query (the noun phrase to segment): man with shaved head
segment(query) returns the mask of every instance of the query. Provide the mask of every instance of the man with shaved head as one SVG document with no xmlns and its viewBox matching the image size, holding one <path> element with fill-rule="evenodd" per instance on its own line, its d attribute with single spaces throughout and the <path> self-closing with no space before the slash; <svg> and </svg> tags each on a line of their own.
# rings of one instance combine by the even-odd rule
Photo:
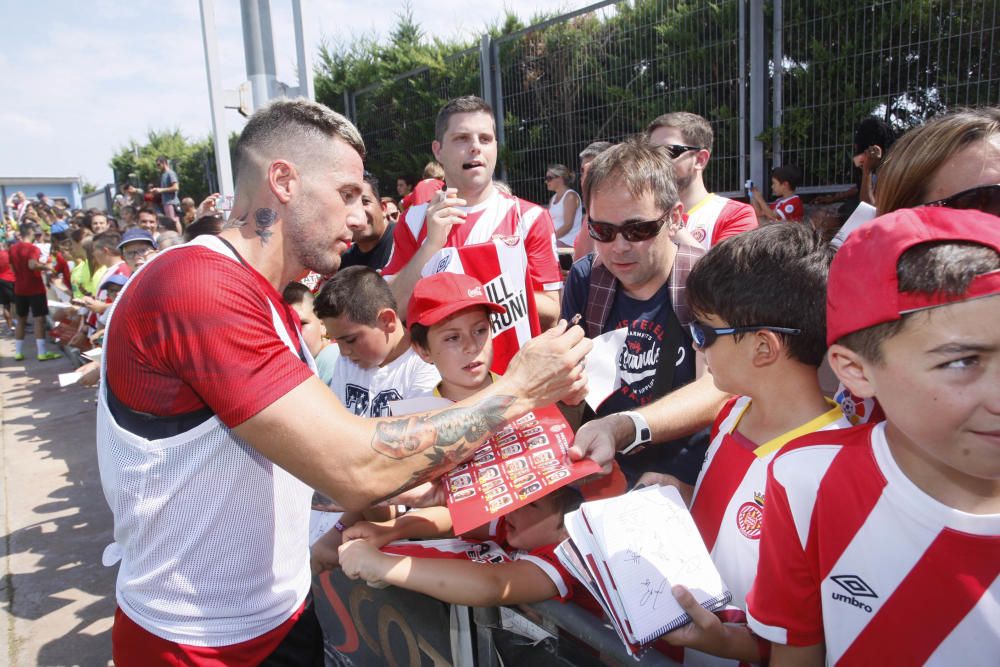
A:
<svg viewBox="0 0 1000 667">
<path fill-rule="evenodd" d="M 323 664 L 322 638 L 310 598 L 308 522 L 313 487 L 351 510 L 360 510 L 438 475 L 472 454 L 494 427 L 508 419 L 561 398 L 579 401 L 586 386 L 581 361 L 589 346 L 579 328 L 558 327 L 524 348 L 503 377 L 481 394 L 439 412 L 402 419 L 364 419 L 350 415 L 318 377 L 295 316 L 280 297 L 283 286 L 306 271 L 334 274 L 351 240 L 350 227 L 365 219 L 361 203 L 364 144 L 350 121 L 323 106 L 302 99 L 275 101 L 252 115 L 235 147 L 236 194 L 231 217 L 219 236 L 205 235 L 150 260 L 123 290 L 111 314 L 105 341 L 105 369 L 98 399 L 98 452 L 104 491 L 114 515 L 114 544 L 105 551 L 106 563 L 120 558 L 113 646 L 115 665 Z"/>
</svg>

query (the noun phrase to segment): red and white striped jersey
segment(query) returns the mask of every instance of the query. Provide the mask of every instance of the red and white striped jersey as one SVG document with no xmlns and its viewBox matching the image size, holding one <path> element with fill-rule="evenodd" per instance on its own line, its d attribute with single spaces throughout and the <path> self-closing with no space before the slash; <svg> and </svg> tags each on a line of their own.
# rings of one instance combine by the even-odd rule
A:
<svg viewBox="0 0 1000 667">
<path fill-rule="evenodd" d="M 529 274 L 534 284 L 534 292 L 562 289 L 562 279 L 556 255 L 556 243 L 551 218 L 545 209 L 530 202 L 495 191 L 487 200 L 467 209 L 467 219 L 463 224 L 452 226 L 444 247 L 459 247 L 490 242 L 495 236 L 519 236 L 524 239 Z M 382 272 L 385 277 L 394 276 L 408 263 L 425 240 L 427 234 L 425 220 L 428 203 L 410 207 L 403 221 L 394 227 L 394 245 L 390 260 Z"/>
<path fill-rule="evenodd" d="M 685 226 L 695 239 L 707 250 L 726 238 L 758 227 L 758 221 L 753 206 L 711 193 L 685 213 Z"/>
<path fill-rule="evenodd" d="M 739 422 L 751 403 L 751 398 L 743 396 L 730 400 L 720 413 L 713 439 L 707 451 L 705 461 L 696 483 L 691 512 L 714 562 L 733 596 L 732 605 L 741 609 L 745 608 L 745 600 L 756 573 L 765 498 L 767 467 L 784 445 L 797 438 L 817 431 L 850 427 L 839 406 L 833 405 L 829 411 L 786 433 L 760 445 L 735 432 Z"/>
<path fill-rule="evenodd" d="M 997 665 L 1000 646 L 1000 515 L 973 515 L 948 507 L 924 493 L 897 466 L 885 440 L 885 422 L 807 436 L 787 446 L 771 465 L 764 516 L 765 525 L 757 577 L 748 598 L 748 621 L 754 632 L 776 643 L 805 646 L 825 642 L 828 665 Z"/>
<path fill-rule="evenodd" d="M 525 245 L 519 236 L 496 237 L 490 241 L 458 247 L 446 247 L 434 254 L 423 269 L 422 277 L 445 271 L 469 275 L 480 281 L 489 300 L 505 307 L 506 313 L 490 313 L 494 358 L 491 370 L 502 375 L 521 346 L 541 332 Z"/>
</svg>

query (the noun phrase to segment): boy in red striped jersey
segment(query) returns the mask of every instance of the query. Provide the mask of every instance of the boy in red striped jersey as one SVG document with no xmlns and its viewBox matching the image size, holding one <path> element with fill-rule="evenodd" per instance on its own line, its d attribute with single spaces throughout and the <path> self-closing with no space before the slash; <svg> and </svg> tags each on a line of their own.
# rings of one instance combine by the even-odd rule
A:
<svg viewBox="0 0 1000 667">
<path fill-rule="evenodd" d="M 684 647 L 684 665 L 731 665 L 766 662 L 770 644 L 752 635 L 745 622 L 745 598 L 756 574 L 768 464 L 786 442 L 818 430 L 851 426 L 838 406 L 824 397 L 816 373 L 826 351 L 824 297 L 832 251 L 816 232 L 802 225 L 773 225 L 749 231 L 717 244 L 696 264 L 687 281 L 688 301 L 697 319 L 690 326 L 695 346 L 702 351 L 717 388 L 734 395 L 716 418 L 706 458 L 694 488 L 691 512 L 715 563 L 733 596 L 731 607 L 716 616 L 698 606 L 689 592 L 678 586 L 673 593 L 696 622 L 665 636 L 668 643 Z M 639 482 L 682 484 L 649 472 Z"/>
<path fill-rule="evenodd" d="M 982 212 L 927 206 L 896 211 L 863 225 L 845 243 L 833 261 L 828 282 L 827 323 L 830 363 L 843 384 L 859 397 L 876 397 L 886 414 L 884 422 L 807 436 L 786 446 L 770 467 L 758 574 L 748 599 L 749 626 L 774 643 L 771 665 L 995 665 L 1000 649 L 1000 420 L 1000 219 Z"/>
</svg>

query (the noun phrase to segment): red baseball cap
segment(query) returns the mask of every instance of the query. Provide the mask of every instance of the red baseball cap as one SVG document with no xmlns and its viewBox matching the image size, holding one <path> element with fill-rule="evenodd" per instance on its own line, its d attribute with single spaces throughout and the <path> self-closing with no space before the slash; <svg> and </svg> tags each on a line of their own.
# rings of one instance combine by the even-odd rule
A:
<svg viewBox="0 0 1000 667">
<path fill-rule="evenodd" d="M 432 326 L 461 310 L 475 306 L 482 306 L 495 313 L 502 314 L 506 312 L 506 308 L 487 299 L 483 285 L 476 279 L 468 275 L 448 272 L 442 272 L 420 279 L 416 284 L 409 302 L 407 313 L 407 326 L 412 326 L 415 322 L 425 326 Z"/>
<path fill-rule="evenodd" d="M 832 344 L 846 335 L 882 323 L 899 320 L 903 314 L 927 308 L 1000 293 L 1000 270 L 977 276 L 963 295 L 952 295 L 941 292 L 932 294 L 899 291 L 897 272 L 899 259 L 905 251 L 921 243 L 940 241 L 972 242 L 1000 251 L 1000 217 L 976 210 L 960 210 L 937 206 L 925 206 L 912 209 L 901 209 L 874 219 L 856 229 L 847 239 L 834 257 L 829 272 L 827 292 L 827 343 Z"/>
</svg>

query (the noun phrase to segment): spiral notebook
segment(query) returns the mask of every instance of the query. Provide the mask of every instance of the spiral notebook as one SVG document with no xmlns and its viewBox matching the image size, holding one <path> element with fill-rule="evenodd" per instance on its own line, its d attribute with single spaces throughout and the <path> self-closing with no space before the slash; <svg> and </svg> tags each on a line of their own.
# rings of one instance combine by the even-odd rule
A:
<svg viewBox="0 0 1000 667">
<path fill-rule="evenodd" d="M 561 562 L 601 603 L 629 651 L 634 654 L 661 636 L 690 622 L 690 618 L 672 597 L 671 586 L 678 584 L 687 587 L 703 607 L 713 612 L 729 603 L 732 597 L 715 567 L 690 514 L 675 487 L 651 486 L 613 498 L 583 503 L 579 509 L 566 515 L 565 524 L 570 537 L 555 551 Z"/>
</svg>

